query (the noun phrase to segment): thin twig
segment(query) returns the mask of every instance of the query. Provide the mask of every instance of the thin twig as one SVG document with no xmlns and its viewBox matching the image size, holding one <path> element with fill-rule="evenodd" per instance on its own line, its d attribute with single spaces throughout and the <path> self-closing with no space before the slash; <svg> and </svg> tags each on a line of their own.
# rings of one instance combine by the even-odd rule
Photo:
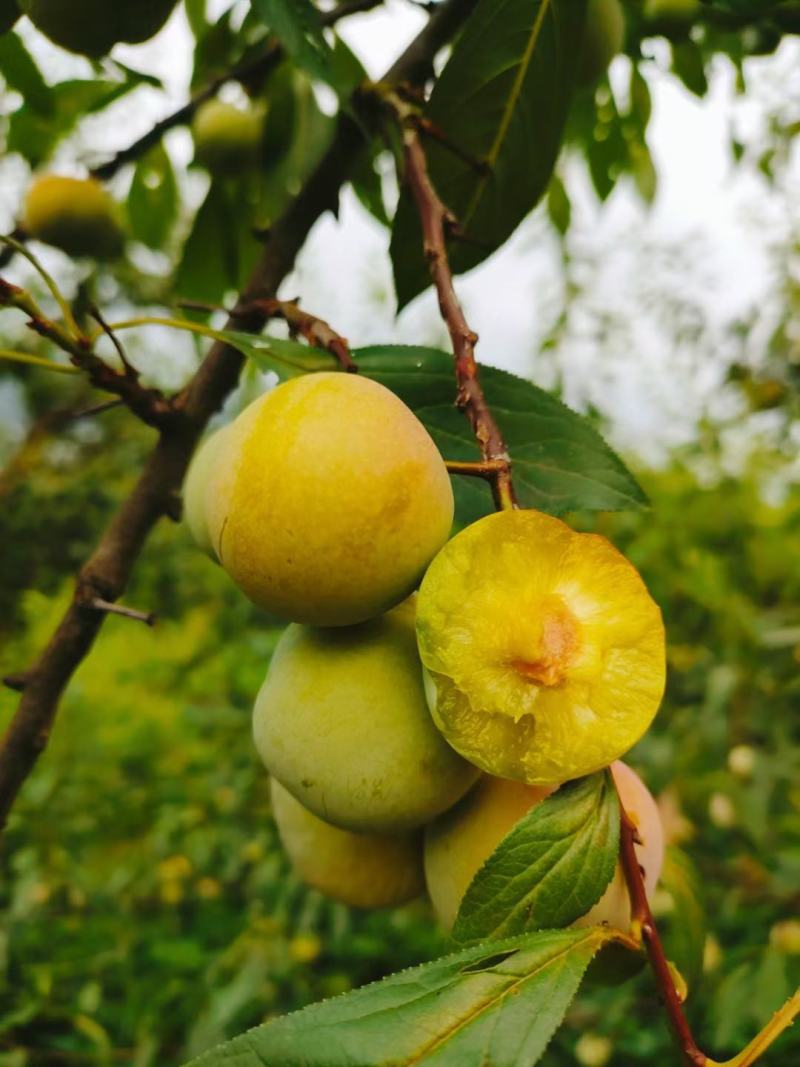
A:
<svg viewBox="0 0 800 1067">
<path fill-rule="evenodd" d="M 28 316 L 28 327 L 40 336 L 45 337 L 70 356 L 72 365 L 85 373 L 93 386 L 120 397 L 131 410 L 147 424 L 159 428 L 179 417 L 179 413 L 172 404 L 159 390 L 143 386 L 139 381 L 138 374 L 125 358 L 124 373 L 120 373 L 95 354 L 89 339 L 45 315 L 29 292 L 0 279 L 0 307 L 14 307 Z M 103 322 L 103 333 L 109 329 Z"/>
<path fill-rule="evenodd" d="M 469 326 L 455 291 L 446 242 L 447 227 L 456 221 L 437 193 L 429 176 L 426 155 L 420 140 L 417 110 L 391 91 L 385 98 L 402 127 L 406 178 L 416 205 L 422 228 L 425 254 L 438 297 L 440 311 L 449 331 L 453 347 L 458 390 L 457 403 L 470 422 L 484 460 L 499 465 L 490 478 L 495 504 L 500 510 L 517 506 L 512 478 L 511 461 L 502 433 L 488 405 L 480 381 L 475 349 L 479 337 Z"/>
<path fill-rule="evenodd" d="M 150 612 L 144 612 L 115 603 L 107 601 L 100 597 L 94 597 L 85 605 L 90 609 L 108 614 L 113 614 L 133 620 L 141 622 L 150 627 L 154 626 L 157 619 L 156 613 Z"/>
<path fill-rule="evenodd" d="M 631 902 L 632 930 L 635 937 L 642 937 L 667 1015 L 685 1064 L 695 1067 L 706 1067 L 708 1060 L 696 1043 L 682 1006 L 682 1001 L 674 980 L 647 897 L 643 873 L 635 851 L 638 835 L 635 824 L 621 805 L 620 859 L 626 881 Z"/>
<path fill-rule="evenodd" d="M 267 319 L 280 318 L 286 322 L 293 333 L 303 336 L 310 344 L 327 350 L 335 357 L 343 370 L 349 373 L 355 373 L 359 370 L 352 357 L 347 340 L 339 334 L 324 320 L 300 308 L 297 300 L 285 301 L 274 298 L 255 302 Z"/>
<path fill-rule="evenodd" d="M 504 471 L 508 463 L 504 460 L 494 460 L 475 462 L 446 460 L 445 464 L 449 474 L 477 477 L 491 482 L 499 472 Z"/>
<path fill-rule="evenodd" d="M 122 596 L 140 552 L 154 525 L 173 505 L 194 448 L 207 421 L 237 382 L 244 357 L 221 340 L 213 345 L 188 387 L 177 398 L 184 418 L 161 428 L 159 439 L 134 488 L 104 532 L 97 547 L 80 572 L 72 602 L 44 650 L 28 671 L 22 699 L 0 744 L 0 826 L 5 824 L 16 798 L 46 746 L 65 686 L 90 650 L 106 613 L 85 610 L 85 603 L 94 595 L 113 603 Z M 341 116 L 331 145 L 312 175 L 273 227 L 271 236 L 240 300 L 241 307 L 275 293 L 319 216 L 337 207 L 340 188 L 348 178 L 364 137 L 360 126 L 346 115 Z M 428 77 L 436 54 L 474 9 L 477 0 L 445 0 L 384 79 L 393 84 Z M 229 323 L 229 328 L 255 332 L 263 327 L 263 318 L 251 309 L 246 315 L 238 310 Z"/>
<path fill-rule="evenodd" d="M 88 310 L 90 315 L 101 327 L 105 335 L 109 338 L 117 353 L 123 366 L 125 375 L 132 380 L 138 380 L 139 376 L 139 372 L 130 362 L 121 342 L 102 315 L 99 309 L 95 305 L 91 305 Z"/>
</svg>

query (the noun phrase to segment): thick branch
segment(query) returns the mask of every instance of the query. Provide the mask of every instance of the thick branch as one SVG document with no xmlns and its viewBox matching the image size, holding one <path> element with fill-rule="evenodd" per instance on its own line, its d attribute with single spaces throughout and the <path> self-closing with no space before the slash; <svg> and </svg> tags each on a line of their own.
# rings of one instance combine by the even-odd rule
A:
<svg viewBox="0 0 800 1067">
<path fill-rule="evenodd" d="M 441 313 L 449 331 L 454 351 L 458 406 L 466 414 L 478 442 L 484 461 L 494 465 L 489 475 L 495 503 L 498 508 L 516 507 L 509 454 L 501 431 L 488 405 L 480 381 L 474 349 L 479 337 L 469 326 L 455 291 L 446 242 L 447 229 L 457 222 L 439 197 L 430 179 L 426 156 L 420 140 L 417 118 L 413 110 L 394 98 L 393 105 L 403 125 L 403 140 L 406 178 L 415 202 L 422 226 L 425 254 L 438 297 Z"/>
<path fill-rule="evenodd" d="M 187 388 L 178 399 L 185 417 L 162 431 L 157 444 L 131 494 L 117 512 L 79 576 L 72 602 L 45 650 L 26 674 L 22 699 L 0 745 L 0 826 L 4 825 L 18 793 L 46 745 L 65 685 L 90 649 L 106 615 L 87 606 L 94 597 L 113 602 L 124 592 L 140 550 L 156 521 L 171 510 L 194 447 L 205 424 L 238 380 L 242 358 L 236 350 L 219 342 L 214 345 Z M 332 145 L 299 195 L 272 228 L 267 246 L 228 325 L 234 329 L 256 331 L 263 326 L 263 316 L 252 308 L 253 301 L 273 297 L 317 218 L 337 204 L 339 189 L 346 179 L 362 139 L 359 127 L 345 115 L 339 121 Z M 396 82 L 427 76 L 436 53 L 471 11 L 477 0 L 446 0 L 387 76 L 387 81 Z"/>
</svg>

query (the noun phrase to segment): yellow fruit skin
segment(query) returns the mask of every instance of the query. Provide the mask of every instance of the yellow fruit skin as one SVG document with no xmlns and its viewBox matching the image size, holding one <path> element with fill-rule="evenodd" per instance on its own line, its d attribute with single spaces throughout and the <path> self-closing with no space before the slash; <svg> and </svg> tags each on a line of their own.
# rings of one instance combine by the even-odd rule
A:
<svg viewBox="0 0 800 1067">
<path fill-rule="evenodd" d="M 597 771 L 623 755 L 644 734 L 659 707 L 665 684 L 665 637 L 661 615 L 636 570 L 605 538 L 575 532 L 559 520 L 535 511 L 516 510 L 491 514 L 461 532 L 444 547 L 427 570 L 418 599 L 417 626 L 420 655 L 428 673 L 426 689 L 435 721 L 454 748 L 487 773 L 537 784 L 556 784 Z"/>
<path fill-rule="evenodd" d="M 577 78 L 579 84 L 585 86 L 594 85 L 606 71 L 612 60 L 623 48 L 625 36 L 625 16 L 619 0 L 589 0 L 586 17 L 582 49 Z"/>
<path fill-rule="evenodd" d="M 356 375 L 326 372 L 307 375 L 287 382 L 250 405 L 235 422 L 214 466 L 207 493 L 209 526 L 218 557 L 235 582 L 256 604 L 286 619 L 323 626 L 345 626 L 373 618 L 401 602 L 413 591 L 426 566 L 449 535 L 453 516 L 453 493 L 444 462 L 422 424 L 393 393 L 376 383 Z"/>
<path fill-rule="evenodd" d="M 329 897 L 348 905 L 361 908 L 377 908 L 397 906 L 414 899 L 423 892 L 424 886 L 421 857 L 421 842 L 419 834 L 407 834 L 395 836 L 353 833 L 328 824 L 303 807 L 292 795 L 273 779 L 271 783 L 272 808 L 281 841 L 299 878 Z"/>
<path fill-rule="evenodd" d="M 29 188 L 24 205 L 24 227 L 32 237 L 59 248 L 71 256 L 89 256 L 96 259 L 111 259 L 121 254 L 124 238 L 117 205 L 101 184 L 93 179 L 79 179 L 54 175 L 45 175 L 36 179 Z"/>
<path fill-rule="evenodd" d="M 197 159 L 213 173 L 221 175 L 234 175 L 257 166 L 264 131 L 264 112 L 255 108 L 244 110 L 231 104 L 216 100 L 210 100 L 201 106 L 196 113 L 192 125 Z"/>
<path fill-rule="evenodd" d="M 485 776 L 465 799 L 433 823 L 426 829 L 424 862 L 427 888 L 438 919 L 447 930 L 452 928 L 462 900 L 474 876 L 518 821 L 552 791 L 550 787 L 529 786 L 519 782 Z M 647 891 L 652 892 L 660 875 L 664 854 L 664 839 L 656 803 L 641 780 L 627 765 L 617 762 L 611 768 L 624 805 L 636 823 L 645 844 L 637 847 L 637 855 L 645 870 Z M 583 917 L 575 922 L 576 926 L 608 924 L 626 931 L 630 924 L 630 911 L 621 870 L 618 866 L 613 879 L 600 901 Z"/>
<path fill-rule="evenodd" d="M 253 726 L 255 744 L 269 772 L 310 810 L 334 825 L 361 832 L 393 833 L 421 826 L 459 800 L 479 773 L 448 746 L 431 721 L 425 702 L 413 631 L 413 607 L 406 604 L 383 618 L 349 629 L 319 630 L 292 624 L 280 639 L 254 709 Z"/>
<path fill-rule="evenodd" d="M 54 43 L 67 50 L 95 58 L 105 55 L 118 42 L 139 43 L 149 39 L 162 29 L 178 0 L 82 0 L 78 3 L 74 0 L 23 0 L 22 7 L 36 27 Z"/>
<path fill-rule="evenodd" d="M 206 510 L 206 489 L 209 476 L 229 427 L 225 426 L 205 438 L 198 447 L 189 466 L 183 486 L 183 517 L 190 534 L 200 549 L 216 560 L 208 524 Z"/>
</svg>

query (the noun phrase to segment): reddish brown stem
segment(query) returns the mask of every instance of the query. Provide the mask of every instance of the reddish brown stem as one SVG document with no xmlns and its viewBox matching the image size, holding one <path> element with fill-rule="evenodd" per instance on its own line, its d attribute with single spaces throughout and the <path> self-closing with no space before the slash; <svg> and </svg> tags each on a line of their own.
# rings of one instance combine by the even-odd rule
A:
<svg viewBox="0 0 800 1067">
<path fill-rule="evenodd" d="M 438 297 L 440 311 L 449 331 L 453 347 L 457 385 L 457 405 L 467 416 L 480 448 L 484 461 L 497 465 L 489 477 L 497 509 L 514 508 L 517 504 L 512 478 L 511 462 L 502 433 L 489 408 L 480 381 L 475 349 L 479 337 L 469 326 L 455 291 L 446 242 L 447 229 L 456 222 L 437 193 L 430 179 L 426 156 L 420 140 L 415 112 L 397 98 L 389 99 L 403 126 L 403 140 L 406 178 L 416 205 L 422 227 L 425 254 Z"/>
<path fill-rule="evenodd" d="M 621 803 L 621 818 L 620 858 L 631 902 L 632 919 L 634 932 L 640 929 L 650 963 L 670 1024 L 679 1047 L 685 1064 L 695 1067 L 706 1067 L 708 1060 L 696 1043 L 687 1020 L 647 897 L 643 874 L 635 850 L 638 837 L 636 826 L 625 811 Z"/>
<path fill-rule="evenodd" d="M 266 318 L 282 318 L 289 326 L 291 331 L 302 336 L 312 345 L 325 349 L 330 352 L 339 363 L 342 369 L 349 373 L 356 373 L 358 368 L 352 357 L 347 340 L 339 334 L 324 320 L 300 308 L 297 300 L 285 301 L 274 298 L 253 303 Z"/>
</svg>

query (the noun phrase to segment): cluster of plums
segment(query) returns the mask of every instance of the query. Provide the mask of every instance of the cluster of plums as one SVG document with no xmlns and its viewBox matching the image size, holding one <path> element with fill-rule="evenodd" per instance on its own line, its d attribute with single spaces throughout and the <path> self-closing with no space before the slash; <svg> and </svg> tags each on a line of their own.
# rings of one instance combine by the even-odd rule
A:
<svg viewBox="0 0 800 1067">
<path fill-rule="evenodd" d="M 515 511 L 488 516 L 450 539 L 455 504 L 448 471 L 434 443 L 415 415 L 386 387 L 360 376 L 330 371 L 293 379 L 252 402 L 233 422 L 210 435 L 196 452 L 184 486 L 185 519 L 193 536 L 256 605 L 291 622 L 280 639 L 254 707 L 253 728 L 256 747 L 271 777 L 273 811 L 283 844 L 299 877 L 333 898 L 361 908 L 397 905 L 428 891 L 441 922 L 450 927 L 471 878 L 518 819 L 568 778 L 608 765 L 637 739 L 653 716 L 663 682 L 658 668 L 643 670 L 651 629 L 664 641 L 657 613 L 633 568 L 606 541 L 569 530 L 563 523 L 537 512 Z M 656 676 L 651 695 L 624 726 L 608 720 L 599 698 L 588 695 L 576 714 L 571 686 L 602 678 L 608 662 L 629 674 L 631 647 L 641 672 L 635 685 L 648 689 L 647 670 Z M 640 858 L 651 888 L 659 874 L 664 845 L 657 810 L 648 790 L 628 767 L 616 762 L 612 769 L 625 806 L 640 827 Z M 586 920 L 627 923 L 628 901 L 619 874 Z M 450 715 L 441 696 L 442 681 L 456 687 L 464 703 Z M 537 696 L 543 710 L 542 741 L 531 736 Z M 545 730 L 544 717 L 573 735 L 562 742 Z M 596 579 L 601 613 L 583 587 Z M 621 602 L 639 621 L 614 619 Z M 500 736 L 496 721 L 511 730 Z"/>
</svg>

